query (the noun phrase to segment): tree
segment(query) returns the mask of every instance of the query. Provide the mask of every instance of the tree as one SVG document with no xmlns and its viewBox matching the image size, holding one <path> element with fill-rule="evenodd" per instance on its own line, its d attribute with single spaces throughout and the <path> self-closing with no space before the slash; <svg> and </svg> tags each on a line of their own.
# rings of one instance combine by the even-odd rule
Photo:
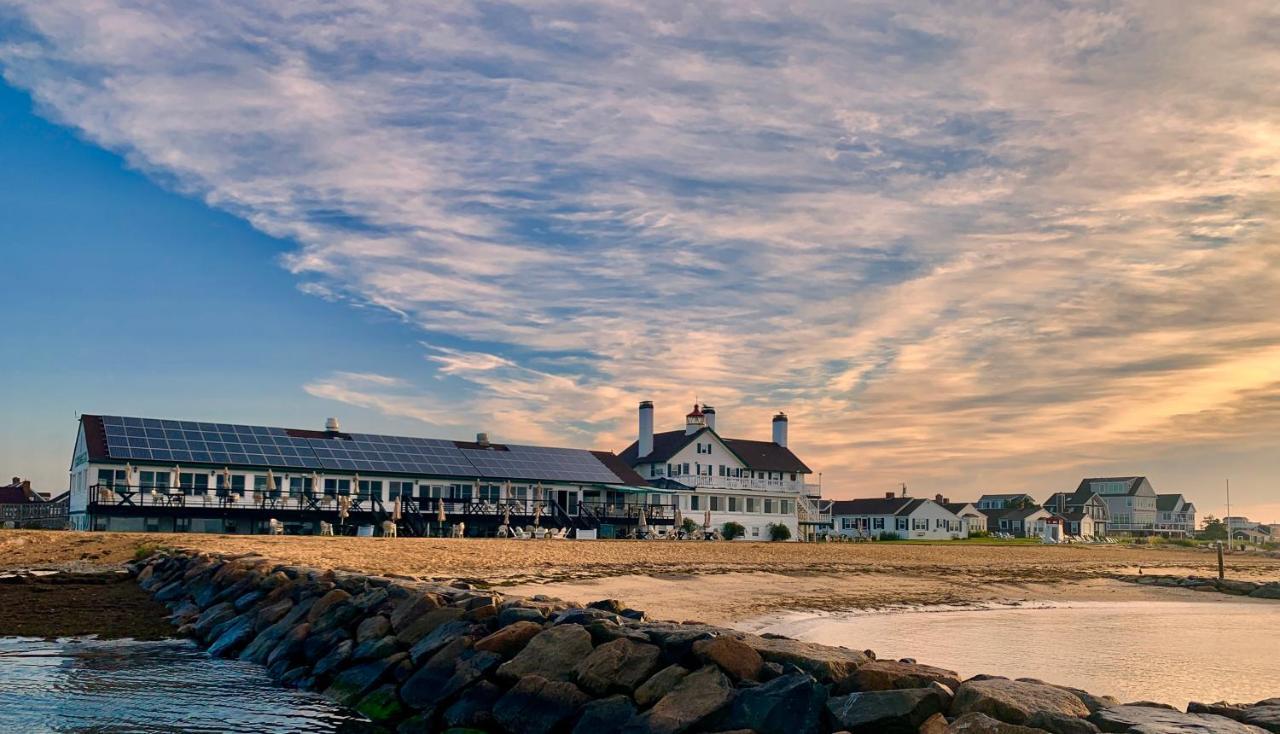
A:
<svg viewBox="0 0 1280 734">
<path fill-rule="evenodd" d="M 791 532 L 788 526 L 782 523 L 777 523 L 768 525 L 769 534 L 772 541 L 786 541 L 791 539 Z"/>
<path fill-rule="evenodd" d="M 686 534 L 691 534 L 697 530 L 699 526 L 692 518 L 685 517 L 680 527 Z"/>
<path fill-rule="evenodd" d="M 1037 506 L 1034 501 L 1027 497 L 1020 497 L 1010 501 L 1007 505 L 1008 508 L 1015 509 L 1030 509 Z"/>
<path fill-rule="evenodd" d="M 1200 538 L 1206 540 L 1227 540 L 1227 532 L 1225 524 L 1219 519 L 1211 515 L 1206 515 L 1204 519 L 1204 526 L 1199 535 Z"/>
<path fill-rule="evenodd" d="M 736 522 L 726 522 L 722 527 L 722 534 L 725 540 L 732 540 L 745 535 L 745 530 L 744 526 Z"/>
</svg>

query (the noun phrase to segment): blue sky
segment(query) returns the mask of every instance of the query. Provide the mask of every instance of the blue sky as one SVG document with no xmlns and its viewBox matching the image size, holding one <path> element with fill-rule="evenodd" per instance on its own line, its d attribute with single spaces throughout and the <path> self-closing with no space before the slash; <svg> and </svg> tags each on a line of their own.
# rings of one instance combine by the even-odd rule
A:
<svg viewBox="0 0 1280 734">
<path fill-rule="evenodd" d="M 0 315 L 9 358 L 3 368 L 0 469 L 60 486 L 76 410 L 311 425 L 334 413 L 360 429 L 457 436 L 483 429 L 502 439 L 621 449 L 632 437 L 636 401 L 656 399 L 660 425 L 676 426 L 695 393 L 718 407 L 726 433 L 765 438 L 773 410 L 791 412 L 793 442 L 836 496 L 874 495 L 903 481 L 922 494 L 1026 490 L 1038 495 L 1074 486 L 1080 475 L 1147 473 L 1160 491 L 1184 491 L 1219 515 L 1222 479 L 1231 475 L 1237 503 L 1279 521 L 1280 247 L 1274 224 L 1280 168 L 1280 115 L 1273 100 L 1280 19 L 1264 2 L 1179 10 L 1144 2 L 1035 2 L 997 9 L 984 3 L 703 4 L 553 3 L 533 8 L 495 2 L 389 9 L 379 3 L 100 3 L 90 15 L 76 2 L 0 0 L 0 255 L 17 298 Z"/>
</svg>

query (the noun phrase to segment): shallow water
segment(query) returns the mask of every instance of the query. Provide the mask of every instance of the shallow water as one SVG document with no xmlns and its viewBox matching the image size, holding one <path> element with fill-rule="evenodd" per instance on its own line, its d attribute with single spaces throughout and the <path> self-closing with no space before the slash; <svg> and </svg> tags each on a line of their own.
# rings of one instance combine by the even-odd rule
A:
<svg viewBox="0 0 1280 734">
<path fill-rule="evenodd" d="M 951 669 L 966 677 L 980 673 L 1036 678 L 1130 701 L 1144 699 L 1185 707 L 1189 700 L 1249 702 L 1280 695 L 1280 603 L 1223 596 L 1203 601 L 1084 602 L 1027 607 L 960 610 L 940 608 L 894 612 L 788 613 L 749 626 L 754 631 L 781 634 L 813 642 L 874 650 L 881 659 L 912 657 L 919 662 Z"/>
<path fill-rule="evenodd" d="M 239 661 L 212 659 L 187 640 L 150 642 L 73 639 L 54 641 L 10 637 L 0 639 L 0 732 L 36 732 L 152 733 L 189 732 L 302 733 L 379 731 L 356 715 L 315 694 L 275 687 L 261 666 Z"/>
</svg>

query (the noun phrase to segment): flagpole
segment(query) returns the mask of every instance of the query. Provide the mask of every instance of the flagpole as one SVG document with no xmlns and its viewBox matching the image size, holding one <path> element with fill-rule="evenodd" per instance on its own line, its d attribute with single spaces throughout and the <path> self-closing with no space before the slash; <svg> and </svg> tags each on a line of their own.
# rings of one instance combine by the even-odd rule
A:
<svg viewBox="0 0 1280 734">
<path fill-rule="evenodd" d="M 1229 519 L 1231 515 L 1230 491 L 1229 478 L 1225 479 L 1226 485 L 1226 494 L 1227 516 L 1224 520 L 1227 534 L 1227 544 L 1228 548 L 1231 548 L 1233 544 L 1233 539 L 1231 534 L 1230 523 Z"/>
</svg>

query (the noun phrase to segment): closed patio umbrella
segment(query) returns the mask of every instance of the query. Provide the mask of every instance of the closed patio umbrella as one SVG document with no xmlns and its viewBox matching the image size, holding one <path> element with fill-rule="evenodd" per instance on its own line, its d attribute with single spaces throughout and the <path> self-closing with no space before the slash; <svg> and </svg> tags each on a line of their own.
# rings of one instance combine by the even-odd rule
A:
<svg viewBox="0 0 1280 734">
<path fill-rule="evenodd" d="M 533 511 L 533 518 L 535 527 L 540 527 L 540 521 L 542 513 L 542 508 L 541 504 L 535 504 Z"/>
<path fill-rule="evenodd" d="M 321 492 L 323 487 L 322 482 L 322 478 L 318 472 L 313 472 L 311 477 L 312 481 L 311 484 L 310 496 L 315 497 Z"/>
<path fill-rule="evenodd" d="M 170 473 L 170 491 L 176 491 L 180 489 L 180 471 L 179 466 L 175 465 Z"/>
<path fill-rule="evenodd" d="M 126 463 L 124 470 L 124 488 L 127 489 L 134 484 L 133 479 L 133 473 L 134 469 L 130 463 Z"/>
<path fill-rule="evenodd" d="M 678 531 L 682 525 L 683 521 L 682 514 L 678 506 L 674 509 L 673 522 L 673 530 Z"/>
<path fill-rule="evenodd" d="M 510 508 L 509 506 L 504 509 L 503 518 L 503 525 L 510 526 Z"/>
<path fill-rule="evenodd" d="M 638 531 L 643 534 L 648 534 L 648 525 L 643 506 L 639 507 L 638 520 Z"/>
<path fill-rule="evenodd" d="M 704 530 L 709 531 L 711 526 L 711 513 L 708 508 L 704 513 Z"/>
<path fill-rule="evenodd" d="M 350 495 L 355 496 L 359 496 L 359 477 L 358 473 L 353 476 L 351 488 Z"/>
<path fill-rule="evenodd" d="M 437 505 L 437 520 L 440 525 L 441 536 L 443 534 L 443 526 L 446 521 L 446 515 L 443 503 L 443 498 L 438 498 Z"/>
<path fill-rule="evenodd" d="M 393 521 L 399 521 L 402 517 L 402 502 L 401 497 L 397 496 L 394 503 L 392 517 Z"/>
<path fill-rule="evenodd" d="M 266 489 L 268 493 L 273 493 L 277 490 L 277 486 L 273 471 L 269 469 L 266 476 Z"/>
</svg>

